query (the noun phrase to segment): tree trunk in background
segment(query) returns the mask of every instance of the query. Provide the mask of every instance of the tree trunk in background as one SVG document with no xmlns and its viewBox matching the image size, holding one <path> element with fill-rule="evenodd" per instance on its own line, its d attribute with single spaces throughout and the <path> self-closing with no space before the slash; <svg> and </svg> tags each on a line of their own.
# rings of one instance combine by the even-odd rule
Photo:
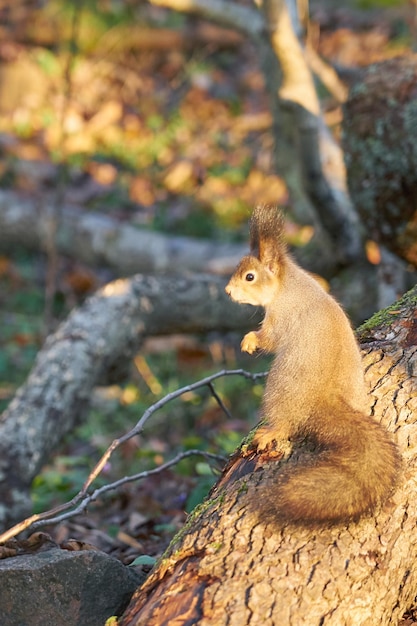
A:
<svg viewBox="0 0 417 626">
<path fill-rule="evenodd" d="M 364 71 L 362 80 L 353 87 L 346 103 L 343 126 L 344 132 L 344 146 L 350 192 L 370 238 L 383 244 L 390 250 L 417 268 L 417 54 L 405 57 L 399 57 L 370 66 Z"/>
<path fill-rule="evenodd" d="M 224 292 L 225 281 L 212 277 L 197 275 L 191 278 L 165 277 L 154 278 L 138 276 L 110 283 L 73 312 L 54 334 L 49 337 L 39 354 L 27 382 L 21 387 L 0 419 L 0 528 L 4 529 L 31 513 L 29 490 L 33 479 L 63 437 L 82 421 L 86 414 L 93 388 L 119 360 L 127 361 L 136 353 L 143 339 L 148 336 L 184 332 L 228 331 L 240 325 L 246 329 L 256 323 L 252 307 L 242 307 L 230 301 Z"/>
<path fill-rule="evenodd" d="M 386 626 L 397 623 L 405 611 L 414 604 L 417 581 L 417 552 L 415 483 L 417 479 L 417 303 L 417 287 L 396 305 L 378 315 L 360 330 L 366 375 L 371 391 L 374 416 L 393 433 L 400 447 L 404 464 L 400 486 L 394 495 L 375 516 L 356 523 L 312 530 L 288 525 L 277 529 L 260 522 L 256 515 L 258 483 L 266 473 L 273 473 L 278 463 L 263 464 L 264 459 L 235 456 L 213 498 L 207 500 L 191 516 L 142 588 L 137 591 L 124 615 L 118 622 L 119 626 L 159 626 L 171 624 L 230 626 L 298 626 L 303 623 L 312 626 Z"/>
<path fill-rule="evenodd" d="M 266 81 L 272 100 L 278 107 L 274 116 L 274 131 L 278 170 L 285 178 L 293 203 L 302 189 L 312 206 L 320 224 L 331 239 L 335 257 L 344 265 L 354 262 L 361 256 L 362 243 L 360 238 L 358 217 L 351 203 L 346 183 L 346 173 L 341 148 L 334 140 L 323 119 L 311 69 L 308 64 L 305 50 L 297 35 L 294 20 L 290 14 L 297 15 L 297 8 L 292 0 L 264 0 L 262 6 L 272 49 L 275 53 L 282 77 L 280 84 L 270 80 L 271 76 L 266 70 Z M 331 154 L 331 164 L 327 157 Z"/>
</svg>

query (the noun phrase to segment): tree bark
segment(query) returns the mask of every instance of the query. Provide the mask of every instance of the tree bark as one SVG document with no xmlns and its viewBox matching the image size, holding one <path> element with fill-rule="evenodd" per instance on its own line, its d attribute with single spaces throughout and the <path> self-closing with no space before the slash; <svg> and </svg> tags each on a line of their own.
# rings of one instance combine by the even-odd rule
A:
<svg viewBox="0 0 417 626">
<path fill-rule="evenodd" d="M 57 226 L 56 245 L 59 253 L 86 263 L 91 266 L 102 265 L 113 268 L 120 275 L 130 275 L 137 272 L 155 273 L 159 272 L 178 273 L 186 270 L 198 272 L 211 271 L 226 274 L 231 272 L 246 250 L 246 246 L 237 244 L 228 244 L 192 238 L 168 235 L 134 227 L 107 216 L 96 213 L 86 212 L 69 206 L 60 208 L 60 218 Z M 44 205 L 41 210 L 35 201 L 11 191 L 0 191 L 0 249 L 9 250 L 22 245 L 28 249 L 45 250 L 48 240 L 48 220 L 53 219 L 54 212 L 52 206 Z"/>
<path fill-rule="evenodd" d="M 199 275 L 192 277 L 145 277 L 138 275 L 130 279 L 119 280 L 109 284 L 89 299 L 67 319 L 47 341 L 38 355 L 30 376 L 0 418 L 0 528 L 4 529 L 28 515 L 31 509 L 29 490 L 33 479 L 63 436 L 81 422 L 87 411 L 92 390 L 118 360 L 127 360 L 136 353 L 144 337 L 179 332 L 227 331 L 240 326 L 247 327 L 254 323 L 252 307 L 242 307 L 230 301 L 224 292 L 224 281 L 218 278 Z"/>
<path fill-rule="evenodd" d="M 416 523 L 415 484 L 417 476 L 417 428 L 415 421 L 417 406 L 417 287 L 398 303 L 376 316 L 359 330 L 367 379 L 370 389 L 373 413 L 395 436 L 403 457 L 402 477 L 397 491 L 376 515 L 348 525 L 311 529 L 291 525 L 274 527 L 261 522 L 257 515 L 257 486 L 266 474 L 273 474 L 282 461 L 244 457 L 238 452 L 232 459 L 212 495 L 190 517 L 183 531 L 178 534 L 145 584 L 137 591 L 124 615 L 118 622 L 119 626 L 159 626 L 171 624 L 230 626 L 298 626 L 303 623 L 312 626 L 369 626 L 395 624 L 414 602 L 417 579 L 417 542 L 414 531 Z"/>
<path fill-rule="evenodd" d="M 396 58 L 373 65 L 364 70 L 362 78 L 352 89 L 345 105 L 344 122 L 344 144 L 350 192 L 370 237 L 383 244 L 398 256 L 417 267 L 417 114 L 416 91 L 417 54 Z"/>
</svg>

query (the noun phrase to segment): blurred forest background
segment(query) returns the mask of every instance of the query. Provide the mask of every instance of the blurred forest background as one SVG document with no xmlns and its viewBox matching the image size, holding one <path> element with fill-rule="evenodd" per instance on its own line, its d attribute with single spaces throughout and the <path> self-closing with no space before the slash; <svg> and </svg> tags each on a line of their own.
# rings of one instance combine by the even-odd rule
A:
<svg viewBox="0 0 417 626">
<path fill-rule="evenodd" d="M 275 164 L 271 108 L 256 49 L 251 41 L 236 30 L 139 0 L 68 1 L 64 0 L 0 2 L 0 211 L 5 217 L 13 204 L 21 214 L 32 211 L 45 235 L 42 246 L 30 227 L 0 236 L 0 408 L 5 409 L 31 368 L 45 337 L 85 298 L 113 278 L 147 268 L 129 266 L 129 256 L 110 262 L 102 255 L 71 253 L 58 226 L 68 213 L 76 223 L 89 216 L 110 231 L 124 225 L 150 233 L 156 232 L 224 245 L 222 258 L 208 260 L 204 269 L 227 275 L 247 245 L 247 223 L 251 208 L 258 203 L 276 203 L 288 212 L 287 232 L 289 243 L 302 258 L 314 233 L 314 225 L 294 217 L 286 185 Z M 243 357 L 239 351 L 239 336 L 212 333 L 207 336 L 175 336 L 148 339 L 124 382 L 95 389 L 89 419 L 70 435 L 32 485 L 34 511 L 43 511 L 73 496 L 113 438 L 129 430 L 147 407 L 169 392 L 224 367 L 263 371 L 268 359 Z M 338 143 L 341 139 L 343 90 L 354 84 L 364 66 L 411 52 L 416 42 L 416 3 L 397 0 L 353 0 L 342 4 L 328 0 L 315 0 L 300 8 L 310 48 L 326 68 L 337 67 L 343 80 L 334 92 L 316 83 L 325 122 Z M 130 563 L 139 552 L 156 557 L 183 522 L 187 511 L 203 498 L 215 478 L 207 463 L 188 459 L 175 468 L 139 484 L 127 485 L 80 516 L 51 529 L 58 541 L 75 535 Z M 159 413 L 146 435 L 128 441 L 98 479 L 98 484 L 159 465 L 180 450 L 196 447 L 227 456 L 254 424 L 263 386 L 240 379 L 222 379 L 215 388 L 232 415 L 227 416 L 208 391 L 187 393 Z M 356 302 L 359 287 L 344 302 L 357 324 L 377 308 Z M 367 260 L 375 266 L 381 262 L 381 249 L 369 233 L 365 235 Z M 322 269 L 322 280 L 337 292 L 341 281 L 357 279 L 328 275 L 318 261 L 308 269 Z"/>
</svg>

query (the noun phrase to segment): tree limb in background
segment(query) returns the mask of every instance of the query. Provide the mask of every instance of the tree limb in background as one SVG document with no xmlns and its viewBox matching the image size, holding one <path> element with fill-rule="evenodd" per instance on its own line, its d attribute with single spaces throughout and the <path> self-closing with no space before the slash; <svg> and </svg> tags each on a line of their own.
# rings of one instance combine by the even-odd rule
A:
<svg viewBox="0 0 417 626">
<path fill-rule="evenodd" d="M 101 265 L 110 267 L 123 276 L 138 272 L 159 273 L 157 272 L 179 273 L 185 271 L 210 272 L 226 274 L 231 272 L 246 250 L 246 245 L 216 242 L 188 237 L 174 236 L 135 227 L 106 215 L 84 211 L 69 206 L 61 208 L 60 218 L 56 235 L 56 246 L 59 253 L 74 258 L 91 266 Z M 11 191 L 0 190 L 0 249 L 9 250 L 22 245 L 28 249 L 43 250 L 47 247 L 46 216 L 53 214 L 53 209 L 51 205 L 46 204 L 40 217 L 36 202 Z"/>
<path fill-rule="evenodd" d="M 190 277 L 145 277 L 138 275 L 130 279 L 119 280 L 108 284 L 72 313 L 56 332 L 47 339 L 26 382 L 20 389 L 0 418 L 0 527 L 4 529 L 28 515 L 31 508 L 29 490 L 33 479 L 61 439 L 85 418 L 93 388 L 119 360 L 129 360 L 137 351 L 143 339 L 147 336 L 186 332 L 228 331 L 240 326 L 247 328 L 256 324 L 252 307 L 242 307 L 231 302 L 224 292 L 224 280 L 202 275 Z"/>
<path fill-rule="evenodd" d="M 194 14 L 200 17 L 217 22 L 224 26 L 239 30 L 244 34 L 253 37 L 263 36 L 265 32 L 265 24 L 262 15 L 255 9 L 240 5 L 235 2 L 227 0 L 149 0 L 150 4 L 167 8 L 181 12 Z"/>
<path fill-rule="evenodd" d="M 319 78 L 322 83 L 332 95 L 339 103 L 344 103 L 348 96 L 348 87 L 339 77 L 335 69 L 321 58 L 310 43 L 307 43 L 305 49 L 306 59 L 311 69 L 314 73 Z"/>
<path fill-rule="evenodd" d="M 247 250 L 247 244 L 227 243 L 204 239 L 171 235 L 135 227 L 130 224 L 96 212 L 85 212 L 72 206 L 64 206 L 61 213 L 56 245 L 59 253 L 90 266 L 110 267 L 118 275 L 131 275 L 139 272 L 154 273 L 208 272 L 221 275 L 230 275 Z M 35 201 L 12 191 L 0 191 L 0 251 L 5 253 L 22 246 L 28 250 L 43 251 L 45 246 L 45 235 L 44 222 L 40 217 Z M 371 266 L 365 264 L 358 272 L 347 269 L 335 276 L 332 282 L 332 290 L 354 319 L 358 322 L 370 316 L 377 308 L 375 272 Z M 333 274 L 335 259 L 330 257 L 331 251 L 315 242 L 315 246 L 309 246 L 294 248 L 294 256 L 308 270 L 328 278 Z M 51 207 L 46 203 L 42 214 L 47 214 Z"/>
<path fill-rule="evenodd" d="M 243 7 L 232 1 L 220 0 L 148 0 L 152 4 L 196 15 L 239 30 L 252 39 L 258 52 L 260 65 L 265 76 L 266 85 L 271 97 L 271 108 L 274 120 L 275 151 L 278 173 L 283 176 L 288 187 L 294 212 L 301 220 L 319 218 L 315 225 L 321 224 L 332 240 L 334 247 L 332 255 L 344 264 L 354 261 L 363 254 L 358 219 L 349 198 L 342 152 L 331 136 L 322 117 L 313 81 L 303 48 L 296 35 L 285 0 L 263 0 L 260 10 Z"/>
</svg>

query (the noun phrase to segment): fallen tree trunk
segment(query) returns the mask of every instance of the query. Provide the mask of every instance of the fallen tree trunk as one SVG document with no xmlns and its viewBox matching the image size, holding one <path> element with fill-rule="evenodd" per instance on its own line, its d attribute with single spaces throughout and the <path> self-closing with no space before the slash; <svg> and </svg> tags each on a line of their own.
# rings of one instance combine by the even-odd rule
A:
<svg viewBox="0 0 417 626">
<path fill-rule="evenodd" d="M 226 274 L 231 272 L 246 250 L 246 245 L 215 242 L 208 240 L 168 235 L 132 226 L 105 215 L 84 211 L 68 206 L 60 209 L 55 241 L 59 253 L 92 266 L 102 265 L 110 267 L 121 275 L 130 275 L 138 272 L 153 273 L 179 273 L 185 271 L 210 272 Z M 36 201 L 13 192 L 2 190 L 0 194 L 0 249 L 9 250 L 19 246 L 34 250 L 47 250 L 49 235 L 48 236 L 49 221 L 55 218 L 52 204 L 44 206 L 40 211 Z"/>
<path fill-rule="evenodd" d="M 29 491 L 33 479 L 63 436 L 81 422 L 87 411 L 93 388 L 113 365 L 122 359 L 127 360 L 134 355 L 144 337 L 179 332 L 207 332 L 211 330 L 225 331 L 254 324 L 252 307 L 244 308 L 231 302 L 224 292 L 224 281 L 219 278 L 199 275 L 191 277 L 145 277 L 138 275 L 130 279 L 120 280 L 110 283 L 89 299 L 67 319 L 47 341 L 38 356 L 28 380 L 20 389 L 0 419 L 0 528 L 4 529 L 28 515 L 31 510 Z"/>
<path fill-rule="evenodd" d="M 417 555 L 415 484 L 417 477 L 417 384 L 417 287 L 398 303 L 377 316 L 360 330 L 367 380 L 371 390 L 373 414 L 395 435 L 403 457 L 401 484 L 392 498 L 376 515 L 348 525 L 311 529 L 290 525 L 272 526 L 259 520 L 257 513 L 257 486 L 267 475 L 273 475 L 284 461 L 278 461 L 270 454 L 247 456 L 240 451 L 233 458 L 209 499 L 191 515 L 186 526 L 175 539 L 143 587 L 137 591 L 124 615 L 118 622 L 119 626 L 160 626 L 168 624 L 231 626 L 298 626 L 303 623 L 312 626 L 383 626 L 397 623 L 405 611 L 413 605 L 416 593 L 417 577 L 416 559 Z"/>
</svg>

